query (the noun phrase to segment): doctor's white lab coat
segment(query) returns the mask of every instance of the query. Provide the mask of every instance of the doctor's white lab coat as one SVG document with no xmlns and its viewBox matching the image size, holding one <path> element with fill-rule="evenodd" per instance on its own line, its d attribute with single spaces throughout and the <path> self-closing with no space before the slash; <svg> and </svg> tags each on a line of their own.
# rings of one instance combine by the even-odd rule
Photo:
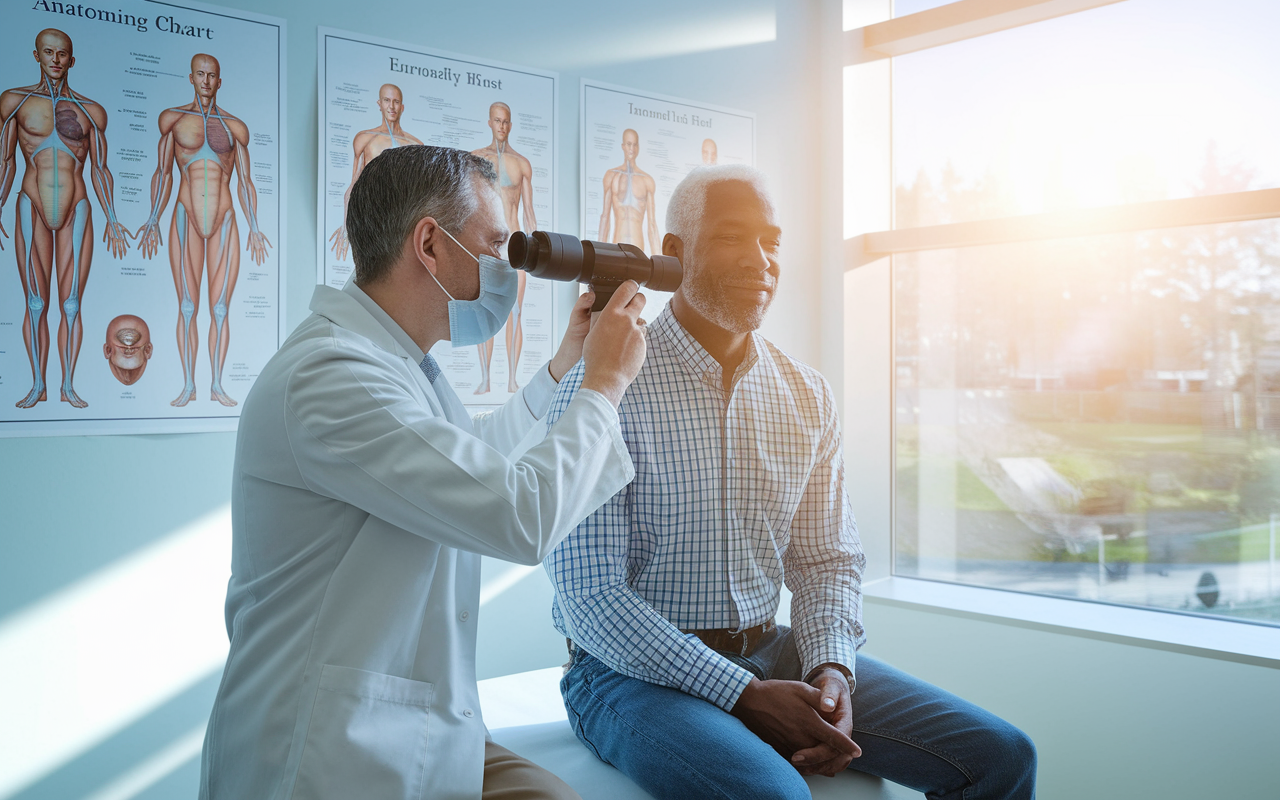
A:
<svg viewBox="0 0 1280 800">
<path fill-rule="evenodd" d="M 422 350 L 366 295 L 351 283 L 343 291 L 317 286 L 309 316 L 266 366 L 243 405 L 233 477 L 233 558 L 225 612 L 231 648 L 203 749 L 200 797 L 205 800 L 375 800 L 480 798 L 486 732 L 478 700 L 474 665 L 481 554 L 535 565 L 577 524 L 632 480 L 633 469 L 610 402 L 596 392 L 579 392 L 566 414 L 542 441 L 513 463 L 507 456 L 545 412 L 555 385 L 545 369 L 502 409 L 473 423 L 442 375 L 432 386 L 419 368 Z"/>
</svg>

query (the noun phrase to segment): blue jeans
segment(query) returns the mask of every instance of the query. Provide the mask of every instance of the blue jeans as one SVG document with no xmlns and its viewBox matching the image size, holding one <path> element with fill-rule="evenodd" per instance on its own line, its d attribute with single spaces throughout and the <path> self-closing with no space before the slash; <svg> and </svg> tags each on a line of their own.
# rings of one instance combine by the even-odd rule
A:
<svg viewBox="0 0 1280 800">
<path fill-rule="evenodd" d="M 579 738 L 600 760 L 615 766 L 656 798 L 767 800 L 810 798 L 808 786 L 789 761 L 749 730 L 735 717 L 708 702 L 678 690 L 623 676 L 577 647 L 560 686 L 570 722 Z M 872 658 L 858 656 L 856 689 L 852 698 L 853 736 L 863 752 L 849 767 L 914 789 L 935 800 L 1029 800 L 1034 797 L 1036 754 L 1032 741 L 1018 729 L 976 706 Z M 720 653 L 763 679 L 801 680 L 801 665 L 790 629 L 779 625 L 749 659 L 724 651 Z"/>
</svg>

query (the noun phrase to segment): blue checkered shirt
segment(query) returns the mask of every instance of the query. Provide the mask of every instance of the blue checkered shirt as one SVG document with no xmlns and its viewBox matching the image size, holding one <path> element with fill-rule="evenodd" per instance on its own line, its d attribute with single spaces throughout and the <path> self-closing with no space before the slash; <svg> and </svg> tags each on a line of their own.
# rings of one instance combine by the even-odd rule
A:
<svg viewBox="0 0 1280 800">
<path fill-rule="evenodd" d="M 793 359 L 755 333 L 726 400 L 721 365 L 678 323 L 668 306 L 650 327 L 647 360 L 619 407 L 620 425 L 637 472 L 634 481 L 586 520 L 544 562 L 556 591 L 552 611 L 555 627 L 615 671 L 653 683 L 673 687 L 731 710 L 752 675 L 682 630 L 751 628 L 775 617 L 783 581 L 793 593 L 792 622 L 805 675 L 821 663 L 838 663 L 853 673 L 856 651 L 865 639 L 861 622 L 860 584 L 865 561 L 845 488 L 840 429 L 831 388 L 817 371 Z M 583 379 L 581 362 L 562 379 L 548 413 L 548 425 L 560 418 Z"/>
</svg>

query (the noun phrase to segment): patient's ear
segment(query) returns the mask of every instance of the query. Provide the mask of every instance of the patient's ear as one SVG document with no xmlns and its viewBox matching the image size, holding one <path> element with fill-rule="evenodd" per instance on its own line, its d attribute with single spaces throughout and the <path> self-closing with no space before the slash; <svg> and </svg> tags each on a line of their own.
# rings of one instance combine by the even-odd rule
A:
<svg viewBox="0 0 1280 800">
<path fill-rule="evenodd" d="M 683 250 L 684 244 L 679 237 L 671 233 L 666 233 L 663 239 L 662 246 L 662 254 L 668 256 L 677 257 L 675 258 L 683 260 Z"/>
</svg>

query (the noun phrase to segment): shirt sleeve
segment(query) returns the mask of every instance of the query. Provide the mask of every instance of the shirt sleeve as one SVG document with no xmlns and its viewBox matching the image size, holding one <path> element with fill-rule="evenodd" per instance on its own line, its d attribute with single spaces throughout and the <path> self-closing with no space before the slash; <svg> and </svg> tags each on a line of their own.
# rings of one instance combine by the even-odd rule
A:
<svg viewBox="0 0 1280 800">
<path fill-rule="evenodd" d="M 783 560 L 787 586 L 793 592 L 791 620 L 802 665 L 802 675 L 809 675 L 819 664 L 832 663 L 845 667 L 855 677 L 855 653 L 865 640 L 861 614 L 861 579 L 866 563 L 846 489 L 841 432 L 833 398 L 824 380 L 821 394 L 823 426 L 817 457 L 791 527 L 790 542 Z"/>
<path fill-rule="evenodd" d="M 592 391 L 579 392 L 555 431 L 514 461 L 468 432 L 433 414 L 415 391 L 411 379 L 372 354 L 353 348 L 327 349 L 302 360 L 289 375 L 284 395 L 286 435 L 303 481 L 310 491 L 342 501 L 402 528 L 447 546 L 531 565 L 539 563 L 561 538 L 634 476 L 631 460 L 617 426 L 616 414 L 606 397 Z"/>
<path fill-rule="evenodd" d="M 626 582 L 630 533 L 630 493 L 625 487 L 577 527 L 553 552 L 544 564 L 556 592 L 555 602 L 570 639 L 614 671 L 644 681 L 674 688 L 708 701 L 729 712 L 753 677 L 751 672 L 715 652 L 694 635 L 683 633 L 659 613 Z M 581 364 L 563 378 L 547 418 L 551 426 L 569 406 L 582 377 Z"/>
<path fill-rule="evenodd" d="M 512 453 L 545 414 L 557 384 L 551 376 L 546 365 L 522 388 L 501 407 L 472 417 L 473 430 L 475 435 L 502 453 Z"/>
</svg>

